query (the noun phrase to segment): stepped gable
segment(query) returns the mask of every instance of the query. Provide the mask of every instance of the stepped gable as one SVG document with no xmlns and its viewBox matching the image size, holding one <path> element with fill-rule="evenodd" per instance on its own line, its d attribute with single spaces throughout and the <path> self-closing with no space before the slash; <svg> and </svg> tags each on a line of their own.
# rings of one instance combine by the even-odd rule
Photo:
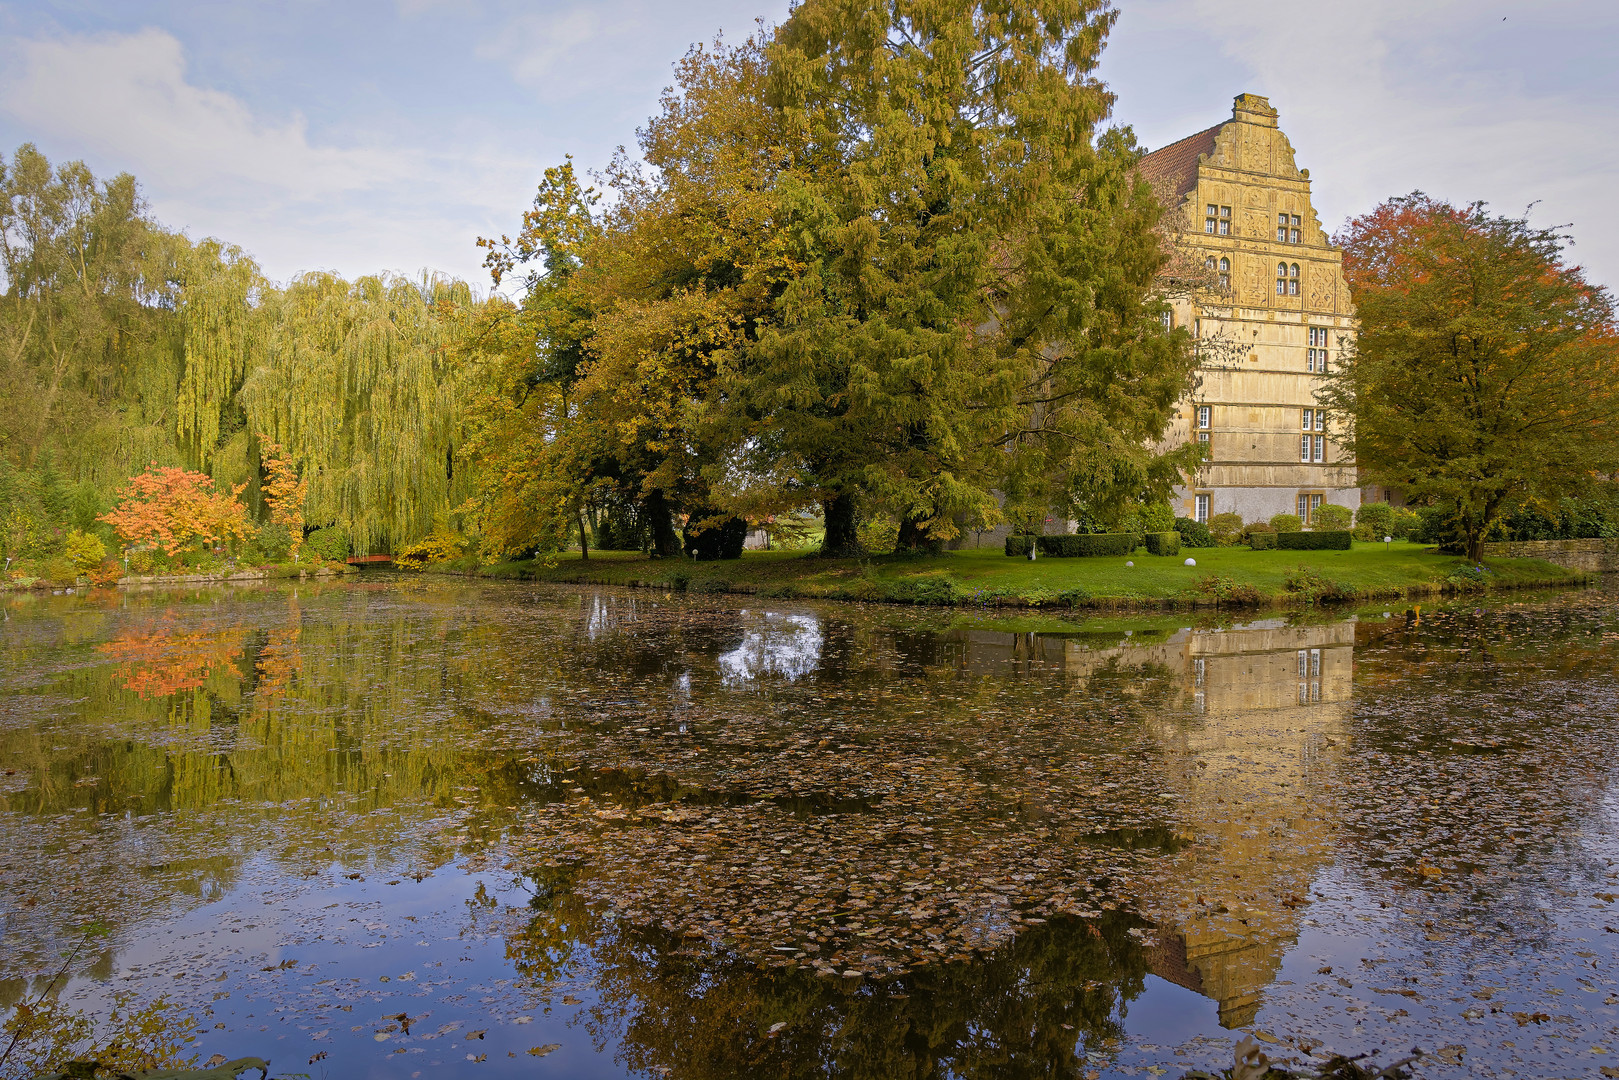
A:
<svg viewBox="0 0 1619 1080">
<path fill-rule="evenodd" d="M 1142 175 L 1150 182 L 1156 183 L 1165 180 L 1173 182 L 1175 198 L 1181 198 L 1193 190 L 1197 182 L 1197 164 L 1202 155 L 1212 155 L 1215 149 L 1216 135 L 1227 122 L 1223 121 L 1211 127 L 1153 151 L 1142 158 L 1138 167 Z"/>
</svg>

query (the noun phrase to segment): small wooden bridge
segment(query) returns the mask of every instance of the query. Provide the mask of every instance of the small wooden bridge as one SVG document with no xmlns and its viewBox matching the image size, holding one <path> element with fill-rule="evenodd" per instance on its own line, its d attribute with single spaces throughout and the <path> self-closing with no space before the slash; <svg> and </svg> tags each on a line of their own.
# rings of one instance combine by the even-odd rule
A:
<svg viewBox="0 0 1619 1080">
<path fill-rule="evenodd" d="M 377 563 L 390 563 L 394 560 L 392 554 L 373 554 L 361 556 L 351 556 L 347 558 L 346 563 L 353 565 L 361 565 Z"/>
</svg>

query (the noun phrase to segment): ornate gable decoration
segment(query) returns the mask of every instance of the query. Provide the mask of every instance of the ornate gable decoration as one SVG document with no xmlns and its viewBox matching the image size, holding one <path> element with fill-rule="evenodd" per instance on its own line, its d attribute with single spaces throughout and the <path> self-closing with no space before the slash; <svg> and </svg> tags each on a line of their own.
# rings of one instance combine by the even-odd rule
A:
<svg viewBox="0 0 1619 1080">
<path fill-rule="evenodd" d="M 1294 148 L 1278 126 L 1278 113 L 1263 96 L 1243 93 L 1235 99 L 1232 119 L 1217 131 L 1212 152 L 1200 158 L 1200 163 L 1214 167 L 1259 173 L 1301 180 L 1309 179 L 1297 168 Z"/>
</svg>

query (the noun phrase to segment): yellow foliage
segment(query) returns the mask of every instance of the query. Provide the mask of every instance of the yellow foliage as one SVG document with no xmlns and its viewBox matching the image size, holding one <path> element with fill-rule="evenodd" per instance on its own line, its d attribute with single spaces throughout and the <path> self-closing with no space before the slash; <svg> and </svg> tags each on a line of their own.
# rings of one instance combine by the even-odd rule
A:
<svg viewBox="0 0 1619 1080">
<path fill-rule="evenodd" d="M 440 527 L 428 536 L 407 546 L 394 555 L 395 564 L 406 568 L 419 569 L 425 566 L 454 560 L 464 555 L 468 547 L 468 540 L 462 535 Z"/>
</svg>

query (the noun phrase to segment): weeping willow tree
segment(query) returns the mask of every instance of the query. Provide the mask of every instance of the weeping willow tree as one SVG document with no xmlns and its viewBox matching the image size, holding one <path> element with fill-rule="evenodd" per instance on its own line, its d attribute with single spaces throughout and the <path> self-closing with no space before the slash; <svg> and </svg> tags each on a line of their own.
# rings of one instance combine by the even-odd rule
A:
<svg viewBox="0 0 1619 1080">
<path fill-rule="evenodd" d="M 351 283 L 329 273 L 309 273 L 294 279 L 284 290 L 264 294 L 260 305 L 267 327 L 263 361 L 248 373 L 239 395 L 247 430 L 284 445 L 309 485 L 305 513 L 309 524 L 344 528 L 357 552 L 385 549 L 429 532 L 472 494 L 473 486 L 460 456 L 469 379 L 476 379 L 481 356 L 461 340 L 480 304 L 466 284 L 427 274 L 417 281 L 390 275 L 362 277 Z"/>
<path fill-rule="evenodd" d="M 264 361 L 270 328 L 260 301 L 267 293 L 267 284 L 255 262 L 239 248 L 206 238 L 189 251 L 180 301 L 184 365 L 176 400 L 176 433 L 179 445 L 192 467 L 215 472 L 218 465 L 233 473 L 242 471 L 251 459 L 250 437 L 236 396 L 250 372 Z M 248 477 L 216 475 L 216 479 L 242 480 Z"/>
</svg>

